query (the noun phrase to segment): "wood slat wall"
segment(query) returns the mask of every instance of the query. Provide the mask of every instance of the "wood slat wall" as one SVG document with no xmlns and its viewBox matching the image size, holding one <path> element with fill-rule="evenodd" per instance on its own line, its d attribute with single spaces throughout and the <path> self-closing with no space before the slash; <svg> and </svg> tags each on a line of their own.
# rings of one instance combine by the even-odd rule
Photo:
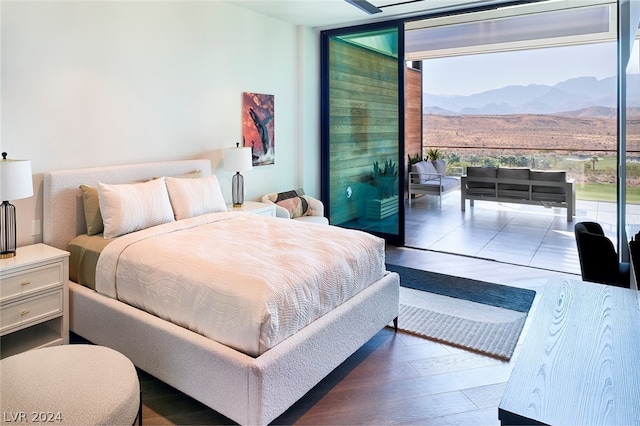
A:
<svg viewBox="0 0 640 426">
<path fill-rule="evenodd" d="M 366 198 L 371 198 L 375 190 L 368 182 L 375 161 L 383 162 L 388 159 L 396 161 L 398 153 L 398 78 L 397 59 L 335 38 L 330 41 L 329 49 L 330 65 L 330 127 L 329 131 L 330 143 L 329 153 L 330 187 L 330 223 L 340 224 L 365 215 Z M 351 198 L 345 197 L 347 186 L 353 190 Z"/>
<path fill-rule="evenodd" d="M 422 74 L 421 70 L 407 67 L 405 75 L 405 154 L 413 155 L 422 152 Z M 406 165 L 406 157 L 405 159 L 405 167 Z"/>
</svg>

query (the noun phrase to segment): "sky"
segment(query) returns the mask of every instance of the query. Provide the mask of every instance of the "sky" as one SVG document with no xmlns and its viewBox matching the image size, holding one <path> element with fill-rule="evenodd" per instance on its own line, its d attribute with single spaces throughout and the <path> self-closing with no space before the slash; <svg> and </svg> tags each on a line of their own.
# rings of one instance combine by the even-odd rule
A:
<svg viewBox="0 0 640 426">
<path fill-rule="evenodd" d="M 511 85 L 519 85 L 538 84 L 553 85 L 571 78 L 586 76 L 592 76 L 598 79 L 616 76 L 617 47 L 615 42 L 586 45 L 568 46 L 520 51 L 471 55 L 447 58 L 430 59 L 423 62 L 423 91 L 430 94 L 447 95 L 469 95 Z M 638 73 L 638 43 L 635 44 L 632 58 L 636 58 L 632 72 Z"/>
</svg>

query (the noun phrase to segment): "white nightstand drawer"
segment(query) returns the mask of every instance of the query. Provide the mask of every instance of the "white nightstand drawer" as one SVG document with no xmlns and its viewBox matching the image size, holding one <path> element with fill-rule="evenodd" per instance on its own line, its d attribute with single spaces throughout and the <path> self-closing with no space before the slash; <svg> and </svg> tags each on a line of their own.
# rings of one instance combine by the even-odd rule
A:
<svg viewBox="0 0 640 426">
<path fill-rule="evenodd" d="M 0 301 L 3 301 L 13 296 L 28 294 L 34 291 L 49 287 L 53 287 L 61 284 L 63 272 L 61 263 L 57 263 L 6 276 L 0 277 Z"/>
<path fill-rule="evenodd" d="M 29 323 L 36 323 L 47 319 L 55 315 L 63 312 L 63 289 L 49 292 L 34 296 L 28 299 L 8 304 L 2 306 L 0 313 L 0 334 L 7 332 L 14 328 L 23 326 Z"/>
<path fill-rule="evenodd" d="M 264 216 L 268 216 L 275 217 L 276 213 L 275 204 L 251 201 L 246 201 L 242 206 L 236 207 L 229 205 L 227 206 L 227 210 L 230 211 L 244 212 Z"/>
</svg>

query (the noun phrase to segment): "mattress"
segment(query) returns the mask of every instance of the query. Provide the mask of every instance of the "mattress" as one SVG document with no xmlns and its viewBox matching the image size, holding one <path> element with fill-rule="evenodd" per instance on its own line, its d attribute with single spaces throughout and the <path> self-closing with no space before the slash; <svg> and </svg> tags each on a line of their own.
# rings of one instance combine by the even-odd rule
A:
<svg viewBox="0 0 640 426">
<path fill-rule="evenodd" d="M 209 214 L 157 226 L 119 237 L 104 247 L 97 263 L 95 287 L 97 291 L 177 324 L 252 356 L 258 356 L 320 317 L 384 276 L 384 240 L 363 232 L 335 227 L 234 212 Z"/>
</svg>

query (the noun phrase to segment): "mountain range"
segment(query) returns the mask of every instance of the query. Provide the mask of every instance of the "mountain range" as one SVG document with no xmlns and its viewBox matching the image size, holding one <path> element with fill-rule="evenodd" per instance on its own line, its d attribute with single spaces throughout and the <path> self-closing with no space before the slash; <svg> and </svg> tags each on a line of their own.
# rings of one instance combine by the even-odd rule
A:
<svg viewBox="0 0 640 426">
<path fill-rule="evenodd" d="M 526 86 L 512 85 L 467 96 L 449 96 L 423 93 L 423 110 L 424 114 L 445 115 L 495 115 L 518 114 L 553 114 L 566 113 L 570 115 L 583 115 L 603 117 L 615 117 L 615 112 L 617 101 L 617 77 L 611 77 L 600 79 L 585 76 L 570 79 L 551 86 L 547 85 L 531 84 Z M 627 85 L 630 93 L 640 93 L 640 74 L 628 75 Z M 628 107 L 640 107 L 640 99 L 631 100 L 628 96 Z"/>
</svg>

